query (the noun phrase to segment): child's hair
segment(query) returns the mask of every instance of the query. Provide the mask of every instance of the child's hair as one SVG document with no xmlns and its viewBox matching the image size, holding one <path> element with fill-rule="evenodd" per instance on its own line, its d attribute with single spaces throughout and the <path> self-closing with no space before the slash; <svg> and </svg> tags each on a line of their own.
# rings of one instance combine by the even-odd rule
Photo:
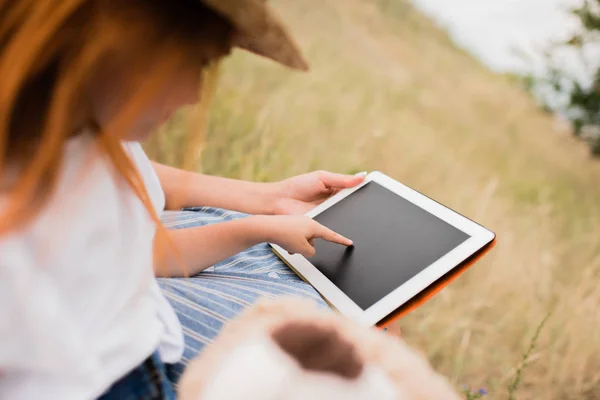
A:
<svg viewBox="0 0 600 400">
<path fill-rule="evenodd" d="M 0 0 L 0 198 L 7 202 L 0 213 L 0 235 L 17 228 L 28 222 L 44 205 L 55 187 L 62 161 L 65 142 L 85 128 L 92 128 L 98 143 L 130 187 L 145 205 L 155 222 L 160 225 L 139 175 L 118 140 L 126 136 L 125 128 L 145 106 L 145 101 L 184 56 L 205 66 L 218 60 L 230 51 L 233 31 L 231 24 L 197 0 Z M 101 127 L 87 114 L 84 90 L 97 65 L 127 41 L 134 41 L 134 48 L 155 49 L 162 59 L 137 86 L 118 115 L 106 126 Z"/>
</svg>

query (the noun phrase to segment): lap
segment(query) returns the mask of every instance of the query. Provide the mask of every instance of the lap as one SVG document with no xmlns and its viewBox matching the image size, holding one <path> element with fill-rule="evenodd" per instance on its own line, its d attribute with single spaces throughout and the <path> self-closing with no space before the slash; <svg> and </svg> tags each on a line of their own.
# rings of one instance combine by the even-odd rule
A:
<svg viewBox="0 0 600 400">
<path fill-rule="evenodd" d="M 206 270 L 195 276 L 188 278 L 159 278 L 159 284 L 163 292 L 175 310 L 183 327 L 186 345 L 183 359 L 180 365 L 175 366 L 175 371 L 180 374 L 185 364 L 202 350 L 206 344 L 211 343 L 224 324 L 261 297 L 275 298 L 288 295 L 300 296 L 312 299 L 323 307 L 327 305 L 314 289 L 302 280 L 277 257 L 266 244 L 261 244 L 245 251 Z M 205 225 L 246 217 L 243 214 L 210 208 L 196 208 L 190 211 L 166 212 L 163 218 L 164 226 L 170 229 L 178 229 Z"/>
</svg>

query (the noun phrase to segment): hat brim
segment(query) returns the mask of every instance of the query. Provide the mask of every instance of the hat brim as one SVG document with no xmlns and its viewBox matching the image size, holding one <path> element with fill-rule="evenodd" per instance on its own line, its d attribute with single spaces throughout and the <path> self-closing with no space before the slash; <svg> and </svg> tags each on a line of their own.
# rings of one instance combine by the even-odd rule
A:
<svg viewBox="0 0 600 400">
<path fill-rule="evenodd" d="M 308 70 L 308 64 L 302 55 L 299 47 L 288 32 L 280 17 L 262 0 L 200 0 L 207 6 L 231 22 L 235 30 L 233 41 L 234 45 L 254 53 L 271 59 L 291 68 L 304 71 Z"/>
</svg>

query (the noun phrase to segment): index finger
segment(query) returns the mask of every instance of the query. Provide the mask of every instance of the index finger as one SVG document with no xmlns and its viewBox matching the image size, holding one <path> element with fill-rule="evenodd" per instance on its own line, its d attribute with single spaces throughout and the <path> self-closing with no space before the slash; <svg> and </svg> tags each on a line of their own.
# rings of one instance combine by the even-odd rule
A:
<svg viewBox="0 0 600 400">
<path fill-rule="evenodd" d="M 320 238 L 326 240 L 330 242 L 335 243 L 346 246 L 353 246 L 353 241 L 343 236 L 324 226 L 316 222 L 317 226 L 314 233 L 313 238 Z"/>
</svg>

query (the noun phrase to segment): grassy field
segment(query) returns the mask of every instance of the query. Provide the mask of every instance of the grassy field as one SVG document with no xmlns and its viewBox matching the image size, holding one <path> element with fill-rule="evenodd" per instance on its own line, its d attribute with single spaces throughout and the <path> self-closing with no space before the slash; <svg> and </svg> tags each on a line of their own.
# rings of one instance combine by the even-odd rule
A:
<svg viewBox="0 0 600 400">
<path fill-rule="evenodd" d="M 517 399 L 600 399 L 600 165 L 591 161 L 584 146 L 573 141 L 561 124 L 539 111 L 529 97 L 509 78 L 494 74 L 451 43 L 446 35 L 402 0 L 308 0 L 304 1 L 280 0 L 273 3 L 292 26 L 313 66 L 309 74 L 294 73 L 239 51 L 224 64 L 199 168 L 207 173 L 252 180 L 274 180 L 316 169 L 350 172 L 378 169 L 479 221 L 498 233 L 499 246 L 453 285 L 400 323 L 405 338 L 428 354 L 430 361 L 458 386 L 485 387 L 491 399 L 507 399 L 507 388 L 538 325 L 547 314 L 552 312 L 524 371 Z M 182 139 L 191 114 L 184 110 L 167 123 L 168 135 L 148 146 L 154 157 L 175 165 L 181 159 Z"/>
</svg>

